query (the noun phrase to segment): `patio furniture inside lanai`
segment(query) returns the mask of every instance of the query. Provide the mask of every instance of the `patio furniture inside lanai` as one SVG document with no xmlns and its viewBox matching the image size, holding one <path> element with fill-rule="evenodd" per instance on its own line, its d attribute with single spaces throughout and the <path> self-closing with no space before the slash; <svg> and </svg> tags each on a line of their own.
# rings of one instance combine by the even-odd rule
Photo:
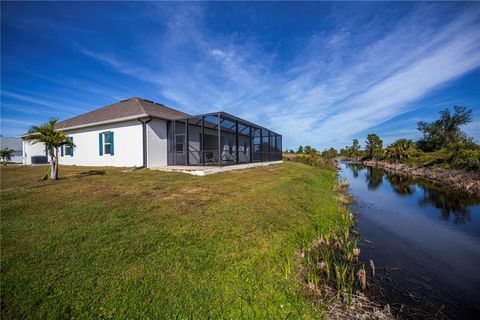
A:
<svg viewBox="0 0 480 320">
<path fill-rule="evenodd" d="M 277 161 L 282 159 L 282 136 L 270 130 L 234 116 L 223 112 L 217 112 L 171 121 L 168 125 L 168 165 L 204 166 L 220 166 L 258 162 Z"/>
</svg>

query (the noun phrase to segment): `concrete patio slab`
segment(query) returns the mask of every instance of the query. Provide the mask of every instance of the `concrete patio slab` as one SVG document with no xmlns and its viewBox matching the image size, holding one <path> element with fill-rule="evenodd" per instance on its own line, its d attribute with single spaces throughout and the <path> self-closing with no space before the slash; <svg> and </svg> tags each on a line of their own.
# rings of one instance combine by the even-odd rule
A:
<svg viewBox="0 0 480 320">
<path fill-rule="evenodd" d="M 235 170 L 239 170 L 256 167 L 266 166 L 276 164 L 280 164 L 284 161 L 273 161 L 269 162 L 263 162 L 242 164 L 225 166 L 177 166 L 157 167 L 153 167 L 149 169 L 171 172 L 180 172 L 199 176 L 203 176 L 227 171 Z"/>
</svg>

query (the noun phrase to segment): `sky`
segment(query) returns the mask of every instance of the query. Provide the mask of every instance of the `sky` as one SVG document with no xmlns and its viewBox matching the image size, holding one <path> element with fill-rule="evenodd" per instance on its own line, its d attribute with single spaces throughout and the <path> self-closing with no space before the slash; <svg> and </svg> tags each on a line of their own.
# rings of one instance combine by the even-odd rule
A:
<svg viewBox="0 0 480 320">
<path fill-rule="evenodd" d="M 376 133 L 388 144 L 401 137 L 419 139 L 416 122 L 436 120 L 439 110 L 459 104 L 473 110 L 473 122 L 462 128 L 480 143 L 480 3 L 466 2 L 211 2 L 174 3 L 161 2 L 1 2 L 1 132 L 2 136 L 17 136 L 52 117 L 66 119 L 130 97 L 139 97 L 155 101 L 194 115 L 223 110 L 283 134 L 284 148 L 295 148 L 299 145 L 310 145 L 322 150 L 331 146 L 338 148 L 351 144 L 352 139 L 358 138 L 362 145 L 368 133 Z"/>
</svg>

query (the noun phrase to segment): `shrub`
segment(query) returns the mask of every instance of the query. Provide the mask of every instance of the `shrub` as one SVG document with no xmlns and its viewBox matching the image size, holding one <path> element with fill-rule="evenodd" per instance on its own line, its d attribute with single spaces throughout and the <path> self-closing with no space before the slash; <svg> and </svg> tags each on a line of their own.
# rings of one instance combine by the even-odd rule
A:
<svg viewBox="0 0 480 320">
<path fill-rule="evenodd" d="M 326 158 L 328 159 L 332 159 L 338 156 L 338 153 L 336 149 L 332 147 L 332 148 L 329 149 L 322 152 L 321 156 Z"/>
<path fill-rule="evenodd" d="M 410 140 L 402 138 L 397 140 L 389 146 L 386 149 L 385 153 L 388 160 L 395 162 L 410 158 L 416 155 L 417 151 L 414 143 Z"/>
<path fill-rule="evenodd" d="M 451 161 L 452 156 L 452 152 L 445 148 L 439 150 L 434 152 L 427 152 L 417 151 L 417 156 L 405 159 L 404 162 L 408 164 L 417 166 L 426 167 L 437 167 L 448 168 Z"/>
<path fill-rule="evenodd" d="M 465 150 L 461 150 L 455 153 L 452 158 L 451 166 L 456 169 L 475 170 L 480 170 L 480 152 L 477 148 L 476 150 L 470 149 Z"/>
</svg>

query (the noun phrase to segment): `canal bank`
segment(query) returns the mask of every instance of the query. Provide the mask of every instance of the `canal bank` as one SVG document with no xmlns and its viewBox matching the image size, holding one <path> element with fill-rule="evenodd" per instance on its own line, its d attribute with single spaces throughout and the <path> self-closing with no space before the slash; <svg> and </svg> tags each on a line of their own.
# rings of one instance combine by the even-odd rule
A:
<svg viewBox="0 0 480 320">
<path fill-rule="evenodd" d="M 400 174 L 422 178 L 445 187 L 464 192 L 480 197 L 480 171 L 466 171 L 449 169 L 414 167 L 399 163 L 390 163 L 373 160 L 367 160 L 362 162 L 363 164 L 370 167 L 377 168 Z"/>
<path fill-rule="evenodd" d="M 346 179 L 350 182 L 348 192 L 357 200 L 350 206 L 357 219 L 356 229 L 362 238 L 359 244 L 362 259 L 367 266 L 371 259 L 376 267 L 376 274 L 369 279 L 368 295 L 375 301 L 384 304 L 390 304 L 393 312 L 401 318 L 446 319 L 474 319 L 480 312 L 480 277 L 476 269 L 480 262 L 480 200 L 467 194 L 453 192 L 425 180 L 390 172 L 356 163 L 340 163 L 340 179 Z"/>
</svg>

